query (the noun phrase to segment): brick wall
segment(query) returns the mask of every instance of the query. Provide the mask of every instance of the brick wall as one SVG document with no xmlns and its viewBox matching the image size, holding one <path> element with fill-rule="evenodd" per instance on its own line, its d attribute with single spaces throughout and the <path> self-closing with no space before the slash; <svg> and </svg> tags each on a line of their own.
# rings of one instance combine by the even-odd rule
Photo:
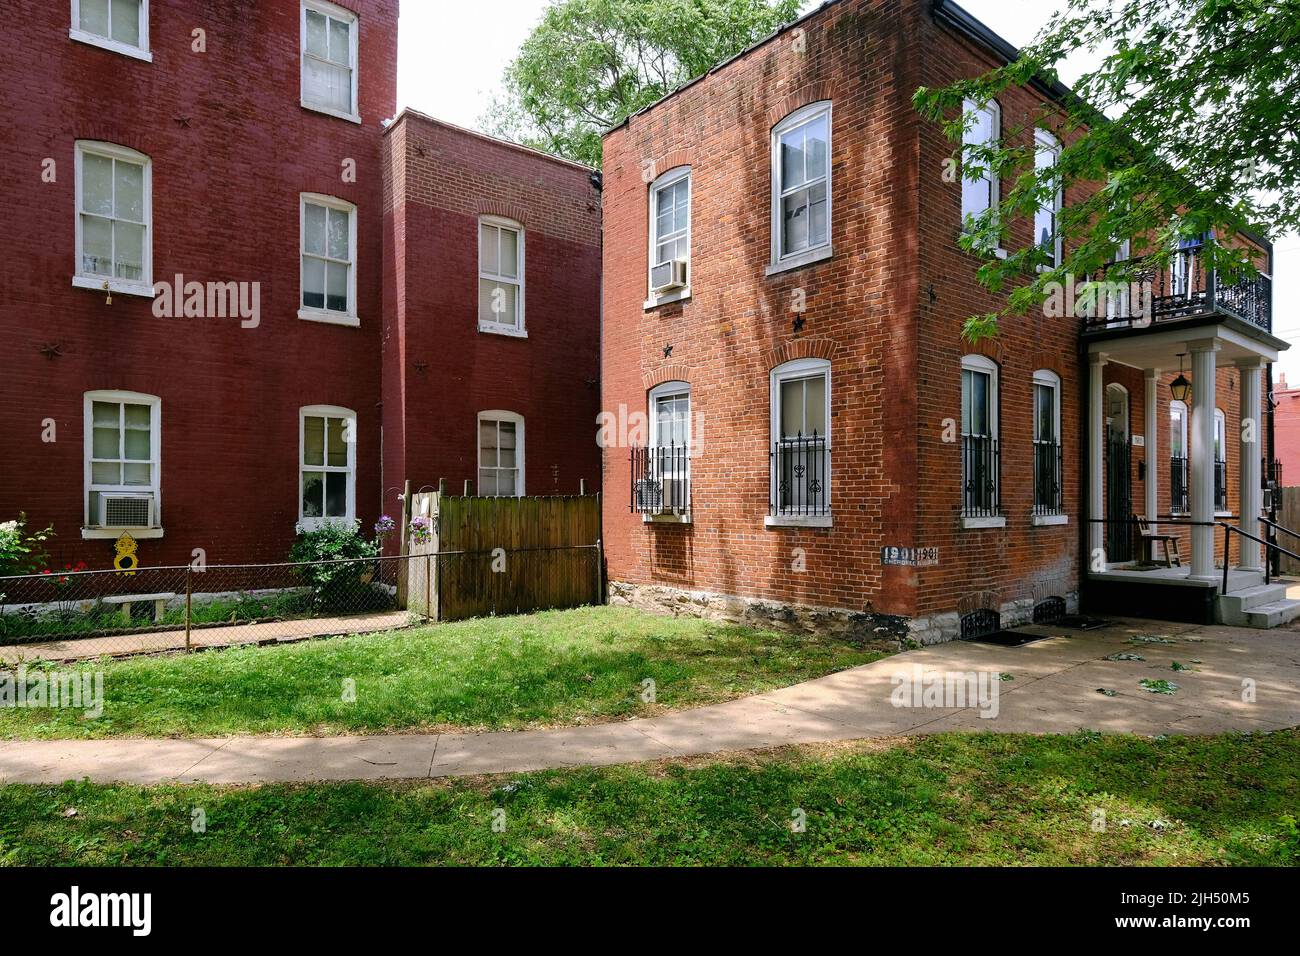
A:
<svg viewBox="0 0 1300 956">
<path fill-rule="evenodd" d="M 392 240 L 387 246 L 384 365 L 385 463 L 388 507 L 394 508 L 403 477 L 416 488 L 446 478 L 452 491 L 459 494 L 465 479 L 477 479 L 477 413 L 486 410 L 510 410 L 524 416 L 526 492 L 530 494 L 576 494 L 584 478 L 588 494 L 600 491 L 600 461 L 595 439 L 599 372 L 600 197 L 587 168 L 492 139 L 407 111 L 385 133 L 385 227 Z M 523 224 L 525 232 L 525 339 L 478 330 L 478 222 L 481 215 L 503 216 Z"/>
<path fill-rule="evenodd" d="M 83 392 L 96 389 L 129 389 L 161 397 L 161 490 L 164 539 L 140 541 L 141 564 L 185 562 L 197 547 L 213 562 L 283 557 L 298 516 L 298 408 L 311 403 L 353 408 L 358 414 L 357 509 L 371 523 L 379 508 L 381 229 L 380 121 L 394 114 L 398 0 L 341 0 L 360 16 L 359 125 L 300 107 L 299 3 L 289 0 L 258 4 L 176 0 L 150 4 L 151 64 L 69 39 L 69 4 L 15 0 L 6 4 L 6 51 L 0 70 L 0 140 L 6 143 L 9 174 L 0 179 L 0 201 L 9 223 L 0 274 L 4 297 L 0 426 L 6 452 L 0 468 L 0 521 L 24 510 L 36 526 L 53 522 L 57 536 L 51 549 L 59 562 L 83 558 L 94 568 L 111 565 L 112 541 L 81 541 L 83 486 Z M 152 158 L 154 279 L 261 282 L 261 324 L 246 330 L 234 319 L 156 319 L 147 298 L 74 289 L 74 142 L 79 138 L 109 141 L 139 150 Z M 357 293 L 360 328 L 299 321 L 299 192 L 323 192 L 355 203 L 359 214 Z M 207 53 L 191 50 L 193 29 L 205 30 Z M 42 182 L 42 161 L 56 160 L 56 182 Z M 356 183 L 342 182 L 342 162 L 356 160 Z M 57 442 L 42 442 L 42 421 L 57 423 Z M 57 346 L 58 358 L 46 358 L 40 349 Z"/>
</svg>

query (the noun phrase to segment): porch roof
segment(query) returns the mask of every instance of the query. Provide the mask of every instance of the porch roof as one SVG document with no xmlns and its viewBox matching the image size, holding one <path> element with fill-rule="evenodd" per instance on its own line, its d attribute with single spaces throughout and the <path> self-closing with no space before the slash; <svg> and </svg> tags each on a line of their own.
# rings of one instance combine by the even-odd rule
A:
<svg viewBox="0 0 1300 956">
<path fill-rule="evenodd" d="M 1086 340 L 1088 355 L 1104 353 L 1108 361 L 1143 369 L 1171 370 L 1178 366 L 1178 355 L 1191 352 L 1191 344 L 1213 339 L 1218 345 L 1218 364 L 1227 364 L 1255 359 L 1270 363 L 1277 361 L 1279 353 L 1290 348 L 1289 343 L 1254 325 L 1237 319 L 1219 316 L 1205 316 L 1152 327 L 1115 329 L 1104 334 L 1089 335 Z"/>
</svg>

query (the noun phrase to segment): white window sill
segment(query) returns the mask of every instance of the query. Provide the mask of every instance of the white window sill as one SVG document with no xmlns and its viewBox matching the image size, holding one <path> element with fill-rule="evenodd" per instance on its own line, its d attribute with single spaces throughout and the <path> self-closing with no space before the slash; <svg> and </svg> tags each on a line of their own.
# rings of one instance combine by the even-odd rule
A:
<svg viewBox="0 0 1300 956">
<path fill-rule="evenodd" d="M 802 527 L 825 528 L 833 527 L 833 519 L 831 514 L 824 515 L 769 515 L 764 517 L 764 526 L 769 528 L 774 527 Z"/>
<path fill-rule="evenodd" d="M 1006 526 L 1006 518 L 1003 514 L 996 516 L 963 516 L 961 520 L 963 529 L 979 529 L 1002 528 Z"/>
<path fill-rule="evenodd" d="M 659 306 L 691 299 L 691 288 L 687 287 L 658 295 L 652 295 L 643 302 L 643 309 L 648 311 Z"/>
<path fill-rule="evenodd" d="M 73 27 L 69 33 L 70 39 L 147 62 L 152 62 L 152 55 L 150 51 L 91 33 Z"/>
<path fill-rule="evenodd" d="M 1031 516 L 1031 526 L 1059 526 L 1068 524 L 1068 515 L 1064 514 L 1035 514 Z"/>
<path fill-rule="evenodd" d="M 1235 513 L 1231 511 L 1214 511 L 1214 517 L 1232 517 Z"/>
<path fill-rule="evenodd" d="M 75 275 L 72 279 L 72 287 L 86 289 L 104 293 L 109 293 L 154 298 L 156 293 L 152 284 L 131 280 L 125 280 L 118 278 Z M 105 282 L 109 288 L 105 290 Z"/>
<path fill-rule="evenodd" d="M 833 246 L 828 245 L 786 257 L 777 262 L 769 264 L 766 268 L 765 275 L 770 276 L 800 268 L 832 258 L 833 254 Z"/>
<path fill-rule="evenodd" d="M 500 325 L 496 325 L 485 323 L 480 323 L 477 328 L 480 333 L 499 335 L 518 338 L 528 338 L 528 334 L 526 329 L 512 326 Z"/>
<path fill-rule="evenodd" d="M 352 327 L 360 327 L 360 321 L 358 316 L 341 313 L 305 308 L 300 308 L 297 317 L 302 320 Z"/>
<path fill-rule="evenodd" d="M 118 528 L 82 527 L 81 532 L 82 540 L 119 539 L 123 533 L 128 533 L 137 540 L 154 539 L 160 539 L 164 537 L 164 531 L 163 527 L 141 528 L 124 527 Z"/>
<path fill-rule="evenodd" d="M 677 514 L 678 513 L 642 514 L 643 523 L 688 524 L 692 523 L 691 514 L 688 512 Z"/>
<path fill-rule="evenodd" d="M 313 104 L 305 100 L 300 100 L 300 104 L 304 109 L 341 119 L 357 124 L 361 124 L 361 119 L 358 113 L 349 113 L 333 109 L 325 106 Z"/>
</svg>

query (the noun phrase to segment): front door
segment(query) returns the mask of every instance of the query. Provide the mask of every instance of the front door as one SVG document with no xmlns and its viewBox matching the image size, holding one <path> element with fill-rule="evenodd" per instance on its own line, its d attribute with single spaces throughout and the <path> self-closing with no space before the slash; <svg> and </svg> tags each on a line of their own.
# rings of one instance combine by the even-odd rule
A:
<svg viewBox="0 0 1300 956">
<path fill-rule="evenodd" d="M 1129 398 L 1127 390 L 1115 383 L 1106 388 L 1107 422 L 1106 459 L 1106 515 L 1107 519 L 1106 558 L 1108 563 L 1128 562 L 1134 559 L 1134 525 L 1132 521 L 1131 452 L 1129 436 Z"/>
</svg>

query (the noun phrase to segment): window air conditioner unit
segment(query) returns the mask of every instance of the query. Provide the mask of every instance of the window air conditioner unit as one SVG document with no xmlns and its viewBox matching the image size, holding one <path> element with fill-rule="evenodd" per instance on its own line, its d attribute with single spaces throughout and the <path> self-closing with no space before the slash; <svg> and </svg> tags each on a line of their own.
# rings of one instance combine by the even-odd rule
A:
<svg viewBox="0 0 1300 956">
<path fill-rule="evenodd" d="M 154 526 L 154 499 L 152 493 L 134 493 L 98 492 L 100 526 L 108 528 L 146 528 Z"/>
<path fill-rule="evenodd" d="M 662 263 L 652 268 L 651 277 L 652 291 L 657 294 L 685 287 L 687 278 L 687 262 L 679 259 Z"/>
<path fill-rule="evenodd" d="M 684 477 L 663 479 L 663 506 L 662 511 L 667 512 L 685 513 L 689 511 L 689 479 Z"/>
<path fill-rule="evenodd" d="M 637 480 L 636 487 L 636 501 L 637 511 L 641 513 L 657 514 L 662 511 L 663 503 L 663 482 L 657 479 L 646 478 Z"/>
</svg>

